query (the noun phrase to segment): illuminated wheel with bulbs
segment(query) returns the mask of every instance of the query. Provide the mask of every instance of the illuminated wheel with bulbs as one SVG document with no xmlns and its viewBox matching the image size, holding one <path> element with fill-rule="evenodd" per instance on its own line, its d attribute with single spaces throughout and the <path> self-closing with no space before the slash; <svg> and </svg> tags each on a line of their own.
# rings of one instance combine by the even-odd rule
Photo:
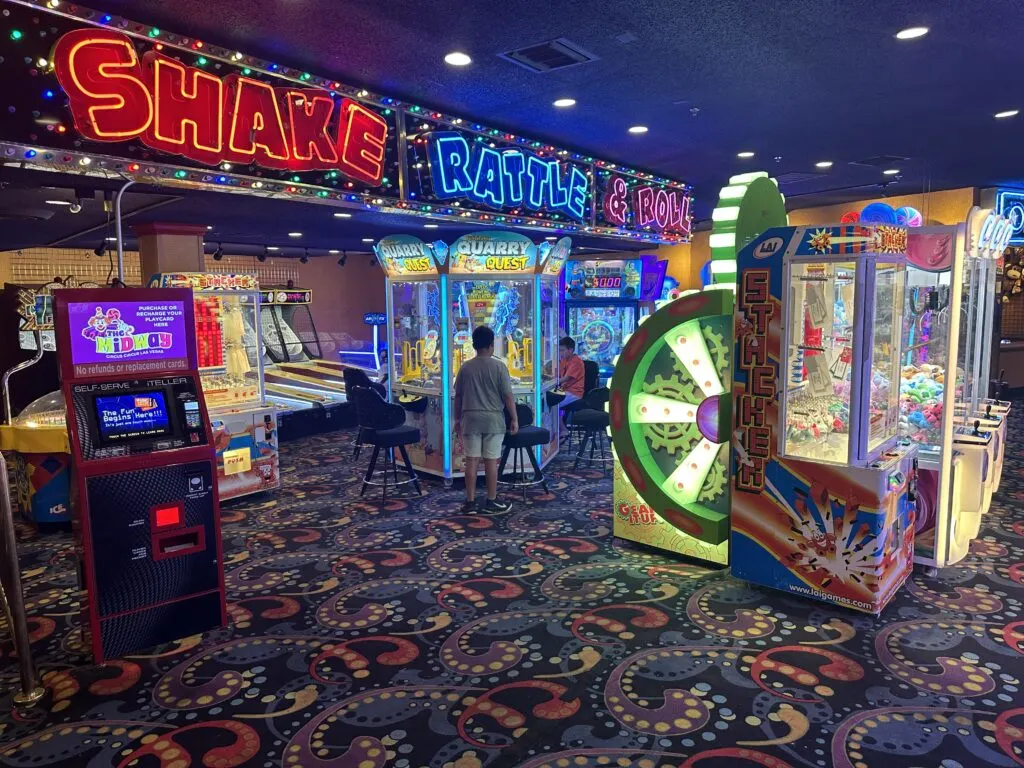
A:
<svg viewBox="0 0 1024 768">
<path fill-rule="evenodd" d="M 689 293 L 663 305 L 630 336 L 616 364 L 610 387 L 609 411 L 613 445 L 624 474 L 637 493 L 656 514 L 683 533 L 714 546 L 727 540 L 729 533 L 729 444 L 732 404 L 731 377 L 733 292 L 714 289 Z"/>
</svg>

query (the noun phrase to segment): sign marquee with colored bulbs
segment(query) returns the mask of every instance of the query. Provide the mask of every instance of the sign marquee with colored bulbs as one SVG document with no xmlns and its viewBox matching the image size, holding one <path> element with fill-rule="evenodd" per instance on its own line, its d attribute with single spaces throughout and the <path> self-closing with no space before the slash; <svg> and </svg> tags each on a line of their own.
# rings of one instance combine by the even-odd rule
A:
<svg viewBox="0 0 1024 768">
<path fill-rule="evenodd" d="M 691 188 L 684 183 L 541 142 L 137 22 L 64 3 L 40 6 L 29 0 L 0 0 L 9 54 L 0 59 L 0 77 L 7 85 L 8 112 L 0 129 L 0 158 L 38 168 L 88 175 L 117 176 L 151 184 L 220 189 L 392 213 L 428 215 L 435 220 L 615 237 L 653 243 L 685 241 L 689 237 Z M 604 190 L 625 191 L 620 199 Z"/>
</svg>

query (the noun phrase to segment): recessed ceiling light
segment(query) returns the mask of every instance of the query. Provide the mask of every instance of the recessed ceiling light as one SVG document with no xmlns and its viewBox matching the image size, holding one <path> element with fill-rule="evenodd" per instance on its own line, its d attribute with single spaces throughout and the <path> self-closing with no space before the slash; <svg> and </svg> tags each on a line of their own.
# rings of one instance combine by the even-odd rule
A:
<svg viewBox="0 0 1024 768">
<path fill-rule="evenodd" d="M 753 158 L 755 154 L 753 151 L 742 151 L 737 153 L 737 157 L 742 159 L 746 159 Z"/>
<path fill-rule="evenodd" d="M 112 236 L 109 236 L 105 238 L 107 242 L 116 242 L 117 238 Z"/>
<path fill-rule="evenodd" d="M 558 239 L 554 236 L 547 236 L 546 235 L 545 240 L 552 241 Z"/>
<path fill-rule="evenodd" d="M 288 236 L 292 238 L 298 238 L 302 237 L 302 233 L 300 232 L 290 232 L 289 231 Z"/>
<path fill-rule="evenodd" d="M 469 65 L 472 61 L 471 57 L 465 53 L 456 51 L 445 54 L 444 61 L 450 65 L 460 67 Z"/>
<path fill-rule="evenodd" d="M 1012 110 L 1008 110 L 995 113 L 994 117 L 997 119 L 1001 119 L 1013 117 L 1019 114 L 1019 110 L 1014 109 Z"/>
<path fill-rule="evenodd" d="M 629 127 L 628 132 L 634 134 L 641 134 L 645 133 L 649 130 L 647 126 L 639 125 L 636 125 Z"/>
<path fill-rule="evenodd" d="M 919 26 L 906 28 L 896 33 L 895 37 L 900 40 L 908 40 L 922 37 L 928 33 L 930 29 L 927 27 Z"/>
<path fill-rule="evenodd" d="M 371 238 L 363 238 L 362 241 L 364 243 L 373 243 L 375 239 Z"/>
<path fill-rule="evenodd" d="M 70 206 L 73 204 L 69 201 L 61 200 L 46 200 L 45 203 L 50 205 L 63 206 Z"/>
<path fill-rule="evenodd" d="M 213 230 L 214 227 L 211 225 L 207 225 L 206 229 L 209 230 L 207 231 Z"/>
<path fill-rule="evenodd" d="M 424 224 L 424 228 L 428 228 L 433 229 L 438 228 L 438 224 L 427 223 L 429 224 Z"/>
<path fill-rule="evenodd" d="M 832 161 L 822 161 L 815 163 L 816 168 L 825 169 L 832 167 L 833 163 Z"/>
<path fill-rule="evenodd" d="M 336 212 L 332 215 L 336 218 L 351 218 L 353 214 L 349 213 L 340 212 Z"/>
<path fill-rule="evenodd" d="M 271 251 L 278 251 L 279 249 L 278 247 L 274 246 L 268 246 L 266 249 L 266 250 Z"/>
<path fill-rule="evenodd" d="M 560 98 L 553 101 L 553 106 L 560 108 L 566 108 L 574 106 L 576 104 L 576 100 L 572 98 Z"/>
<path fill-rule="evenodd" d="M 331 249 L 330 251 L 329 249 L 329 254 L 334 255 L 338 254 L 340 251 L 336 249 Z"/>
<path fill-rule="evenodd" d="M 883 171 L 884 176 L 885 175 L 896 175 L 900 172 L 899 169 L 887 169 Z"/>
</svg>

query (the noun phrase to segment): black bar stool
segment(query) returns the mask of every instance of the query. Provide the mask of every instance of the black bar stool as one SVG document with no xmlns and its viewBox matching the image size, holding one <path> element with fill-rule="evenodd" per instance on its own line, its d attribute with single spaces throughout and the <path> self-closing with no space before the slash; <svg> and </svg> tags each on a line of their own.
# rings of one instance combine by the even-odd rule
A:
<svg viewBox="0 0 1024 768">
<path fill-rule="evenodd" d="M 549 443 L 551 439 L 550 430 L 532 424 L 534 415 L 531 407 L 517 402 L 517 418 L 520 424 L 518 432 L 514 435 L 507 433 L 504 438 L 502 455 L 498 471 L 499 483 L 512 488 L 522 488 L 524 503 L 527 499 L 527 488 L 541 484 L 545 492 L 549 492 L 544 475 L 537 461 L 535 448 Z M 503 480 L 506 465 L 511 454 L 513 460 L 511 480 Z M 532 467 L 532 479 L 527 479 L 525 455 Z M 509 421 L 506 410 L 506 427 Z"/>
<path fill-rule="evenodd" d="M 346 399 L 351 399 L 351 394 L 356 387 L 363 387 L 377 391 L 383 399 L 386 399 L 386 389 L 382 384 L 371 381 L 368 376 L 363 370 L 352 367 L 346 366 L 342 370 L 346 394 Z M 370 431 L 360 426 L 357 431 L 354 447 L 353 458 L 358 459 L 364 445 L 368 444 Z"/>
<path fill-rule="evenodd" d="M 422 493 L 417 476 L 412 466 L 406 446 L 420 441 L 420 429 L 405 424 L 405 411 L 402 406 L 387 403 L 375 389 L 356 386 L 349 395 L 354 401 L 361 433 L 364 437 L 365 444 L 373 446 L 372 456 L 364 477 L 360 495 L 364 495 L 368 485 L 380 485 L 382 489 L 382 501 L 386 500 L 390 473 L 393 477 L 392 485 L 397 486 L 412 482 L 418 495 Z M 399 481 L 394 453 L 396 448 L 400 451 L 408 478 Z M 384 450 L 384 465 L 382 470 L 376 469 L 378 458 L 382 449 Z M 375 479 L 375 473 L 381 475 L 381 479 Z"/>
<path fill-rule="evenodd" d="M 574 463 L 574 470 L 583 462 L 588 466 L 599 465 L 605 474 L 612 461 L 611 448 L 607 432 L 610 422 L 609 415 L 605 409 L 609 396 L 608 387 L 599 387 L 592 390 L 584 399 L 585 407 L 573 413 L 573 424 L 583 433 Z M 590 447 L 589 458 L 586 454 L 588 443 Z"/>
</svg>

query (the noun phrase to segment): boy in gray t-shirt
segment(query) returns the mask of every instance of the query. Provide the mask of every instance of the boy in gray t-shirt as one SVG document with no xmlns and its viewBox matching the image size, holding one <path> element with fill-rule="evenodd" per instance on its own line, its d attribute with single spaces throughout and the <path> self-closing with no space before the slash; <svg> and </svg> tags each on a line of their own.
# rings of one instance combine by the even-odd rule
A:
<svg viewBox="0 0 1024 768">
<path fill-rule="evenodd" d="M 494 333 L 489 327 L 481 326 L 474 329 L 472 338 L 476 356 L 462 365 L 456 378 L 453 408 L 456 432 L 463 437 L 465 468 L 466 507 L 474 507 L 478 464 L 482 457 L 484 463 L 488 498 L 483 509 L 493 512 L 506 512 L 511 506 L 496 500 L 498 463 L 506 430 L 504 412 L 508 412 L 510 419 L 509 433 L 515 434 L 519 428 L 508 369 L 504 363 L 494 358 Z"/>
</svg>

